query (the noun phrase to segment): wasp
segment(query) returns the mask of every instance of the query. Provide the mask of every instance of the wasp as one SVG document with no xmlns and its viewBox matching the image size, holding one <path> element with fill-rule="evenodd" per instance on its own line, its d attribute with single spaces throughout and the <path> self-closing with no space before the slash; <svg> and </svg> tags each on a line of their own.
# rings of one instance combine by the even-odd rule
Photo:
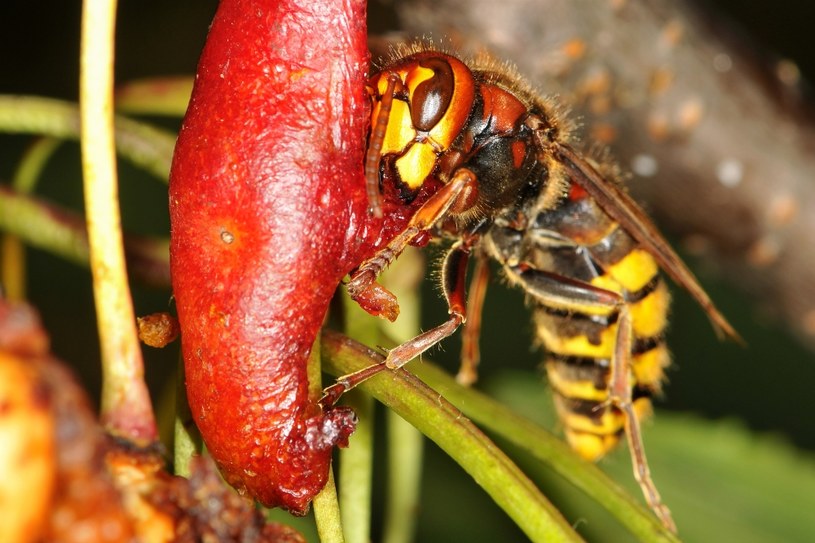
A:
<svg viewBox="0 0 815 543">
<path fill-rule="evenodd" d="M 540 97 L 512 70 L 485 59 L 466 63 L 452 55 L 422 46 L 405 49 L 370 78 L 368 88 L 372 106 L 365 172 L 371 214 L 380 218 L 393 202 L 414 208 L 406 226 L 351 273 L 347 286 L 350 296 L 369 312 L 393 319 L 398 313 L 398 302 L 376 279 L 408 244 L 428 235 L 454 240 L 443 261 L 441 280 L 450 315 L 446 321 L 388 352 L 385 366 L 396 369 L 431 348 L 466 322 L 460 382 L 474 382 L 478 357 L 477 338 L 488 273 L 488 258 L 496 259 L 510 283 L 524 290 L 533 309 L 537 334 L 546 351 L 545 365 L 568 443 L 583 457 L 595 461 L 627 436 L 636 478 L 650 507 L 671 531 L 676 527 L 651 478 L 640 433 L 640 420 L 650 412 L 650 398 L 660 390 L 669 357 L 664 338 L 670 299 L 660 269 L 695 298 L 721 336 L 739 337 L 690 271 L 619 182 L 614 170 L 576 151 L 568 124 L 553 105 Z M 342 379 L 337 386 L 349 388 L 379 370 L 375 367 Z M 476 262 L 467 306 L 466 270 L 471 259 Z"/>
</svg>

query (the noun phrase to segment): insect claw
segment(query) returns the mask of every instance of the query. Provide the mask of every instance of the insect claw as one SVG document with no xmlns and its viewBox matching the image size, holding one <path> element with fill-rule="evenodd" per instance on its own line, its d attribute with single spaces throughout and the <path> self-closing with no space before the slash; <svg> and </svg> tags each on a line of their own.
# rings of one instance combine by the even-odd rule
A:
<svg viewBox="0 0 815 543">
<path fill-rule="evenodd" d="M 334 384 L 324 389 L 323 396 L 318 403 L 324 409 L 330 408 L 334 406 L 342 395 L 365 381 L 371 377 L 383 371 L 388 369 L 384 362 L 373 364 L 355 372 L 339 377 Z"/>
<path fill-rule="evenodd" d="M 334 406 L 342 395 L 350 389 L 346 380 L 339 378 L 336 383 L 328 387 L 323 390 L 323 395 L 318 402 L 319 406 L 324 410 L 328 409 Z"/>
</svg>

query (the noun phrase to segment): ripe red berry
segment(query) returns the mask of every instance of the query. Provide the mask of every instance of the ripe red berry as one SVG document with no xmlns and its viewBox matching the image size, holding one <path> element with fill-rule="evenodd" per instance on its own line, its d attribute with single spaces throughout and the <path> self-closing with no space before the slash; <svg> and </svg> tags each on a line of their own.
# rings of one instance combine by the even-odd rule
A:
<svg viewBox="0 0 815 543">
<path fill-rule="evenodd" d="M 171 255 L 173 289 L 181 328 L 189 403 L 205 443 L 229 482 L 270 506 L 279 506 L 304 515 L 312 498 L 325 484 L 333 447 L 346 445 L 356 419 L 348 408 L 322 410 L 307 393 L 306 362 L 331 298 L 341 278 L 358 263 L 370 233 L 363 167 L 368 114 L 365 81 L 368 62 L 364 1 L 221 0 L 201 58 L 191 102 L 180 133 L 170 177 Z"/>
</svg>

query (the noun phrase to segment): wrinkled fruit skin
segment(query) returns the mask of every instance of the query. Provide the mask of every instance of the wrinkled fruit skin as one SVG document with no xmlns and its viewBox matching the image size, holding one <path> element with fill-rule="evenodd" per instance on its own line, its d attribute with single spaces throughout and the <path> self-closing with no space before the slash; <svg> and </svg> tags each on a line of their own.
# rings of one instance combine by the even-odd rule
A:
<svg viewBox="0 0 815 543">
<path fill-rule="evenodd" d="M 322 412 L 307 392 L 306 361 L 338 282 L 370 249 L 371 236 L 362 171 L 368 110 L 364 87 L 368 61 L 364 1 L 221 0 L 201 58 L 191 102 L 179 136 L 170 177 L 171 267 L 173 288 L 182 334 L 188 397 L 193 416 L 207 446 L 228 481 L 268 506 L 279 506 L 304 515 L 312 498 L 325 485 L 333 446 L 345 446 L 357 419 L 347 407 Z"/>
</svg>

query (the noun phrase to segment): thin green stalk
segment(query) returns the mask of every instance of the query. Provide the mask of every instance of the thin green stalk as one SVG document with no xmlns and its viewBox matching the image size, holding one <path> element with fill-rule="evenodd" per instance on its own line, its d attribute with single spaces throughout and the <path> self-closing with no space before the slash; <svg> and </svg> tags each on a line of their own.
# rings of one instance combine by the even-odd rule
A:
<svg viewBox="0 0 815 543">
<path fill-rule="evenodd" d="M 29 245 L 83 266 L 89 266 L 89 250 L 88 239 L 84 220 L 79 214 L 29 196 L 17 193 L 0 184 L 0 230 L 10 233 Z M 147 284 L 159 287 L 169 287 L 169 268 L 168 241 L 164 238 L 158 238 L 127 236 L 125 240 L 125 248 L 128 265 L 134 277 Z"/>
<path fill-rule="evenodd" d="M 26 297 L 26 260 L 24 248 L 21 239 L 13 235 L 9 234 L 2 236 L 2 246 L 0 256 L 0 284 L 4 285 L 6 299 L 23 301 Z M 26 150 L 20 161 L 12 179 L 12 186 L 17 191 L 24 194 L 32 192 L 48 160 L 61 143 L 60 139 L 45 137 L 39 139 Z"/>
<path fill-rule="evenodd" d="M 551 543 L 582 540 L 569 524 L 526 476 L 477 428 L 441 396 L 408 372 L 401 370 L 379 374 L 360 386 L 413 425 L 436 443 L 474 478 L 532 541 Z M 323 336 L 323 366 L 335 375 L 346 374 L 360 369 L 374 362 L 382 362 L 382 357 L 357 343 L 334 332 L 324 331 Z"/>
<path fill-rule="evenodd" d="M 127 278 L 119 208 L 112 106 L 114 34 L 116 7 L 116 0 L 86 0 L 83 5 L 80 53 L 80 136 L 91 267 L 103 370 L 103 380 L 100 417 L 108 430 L 136 442 L 148 443 L 157 440 L 157 430 L 151 402 L 143 376 L 143 365 Z"/>
<path fill-rule="evenodd" d="M 0 95 L 0 132 L 13 133 L 29 133 L 67 139 L 77 139 L 80 134 L 80 112 L 75 104 L 61 100 L 32 96 Z M 114 128 L 116 148 L 121 156 L 166 182 L 168 176 L 175 143 L 176 135 L 148 124 L 123 117 L 118 116 L 114 118 Z"/>
<path fill-rule="evenodd" d="M 176 383 L 176 415 L 174 425 L 173 457 L 175 474 L 184 477 L 190 477 L 190 462 L 193 456 L 199 453 L 202 447 L 202 440 L 197 428 L 194 423 L 187 399 L 184 374 L 184 364 L 183 357 L 179 356 L 177 372 L 178 377 Z"/>
<path fill-rule="evenodd" d="M 382 539 L 382 543 L 409 543 L 413 541 L 416 529 L 417 513 L 420 509 L 419 505 L 424 452 L 424 436 L 395 412 L 388 410 L 387 415 L 388 441 L 389 445 L 387 452 L 388 464 L 388 487 L 387 491 L 384 527 Z"/>
<path fill-rule="evenodd" d="M 28 196 L 16 193 L 7 187 L 0 185 L 0 230 L 13 234 L 28 244 L 76 263 L 87 266 L 89 261 L 89 248 L 83 219 L 79 215 L 42 202 Z"/>
<path fill-rule="evenodd" d="M 337 496 L 336 487 L 334 481 L 333 472 L 329 471 L 329 477 L 326 485 L 314 499 L 312 503 L 314 508 L 315 517 L 320 543 L 345 543 L 339 503 Z"/>
<path fill-rule="evenodd" d="M 130 114 L 153 115 L 158 115 L 174 117 L 181 117 L 185 114 L 191 93 L 194 79 L 192 76 L 177 76 L 175 77 L 159 77 L 143 79 L 129 82 L 118 86 L 115 91 L 115 106 L 118 111 Z"/>
<path fill-rule="evenodd" d="M 420 508 L 421 485 L 424 456 L 424 436 L 411 425 L 389 409 L 387 413 L 388 461 L 388 481 L 382 539 L 383 543 L 409 543 L 413 541 L 416 530 L 417 513 Z M 396 342 L 401 343 L 410 339 L 420 333 L 421 317 L 420 283 L 425 279 L 424 255 L 416 248 L 408 248 L 394 264 L 383 274 L 382 281 L 396 296 L 400 304 L 400 316 L 394 325 L 387 325 L 387 330 Z M 378 343 L 385 343 L 380 337 Z"/>
<path fill-rule="evenodd" d="M 339 477 L 339 492 L 344 533 L 348 543 L 366 543 L 370 541 L 373 471 L 374 402 L 372 397 L 362 391 L 352 391 L 344 397 L 344 403 L 353 408 L 358 418 L 357 426 L 349 441 L 349 447 L 340 450 Z M 366 313 L 346 295 L 343 299 L 345 330 L 349 336 L 365 344 L 376 344 L 379 340 L 380 334 L 377 320 Z"/>
<path fill-rule="evenodd" d="M 312 502 L 315 520 L 321 543 L 344 543 L 343 528 L 338 497 L 333 475 L 333 470 L 329 470 L 326 486 L 315 497 Z M 310 400 L 314 402 L 318 401 L 322 394 L 321 374 L 322 370 L 322 356 L 321 343 L 322 339 L 319 334 L 313 344 L 307 366 L 307 374 Z"/>
<path fill-rule="evenodd" d="M 12 180 L 12 185 L 16 191 L 26 194 L 32 193 L 48 161 L 62 143 L 61 139 L 50 137 L 42 137 L 29 146 L 23 155 L 19 163 Z"/>
<path fill-rule="evenodd" d="M 667 531 L 654 515 L 595 466 L 577 457 L 562 440 L 517 414 L 505 406 L 474 390 L 460 386 L 455 379 L 439 368 L 426 362 L 410 367 L 414 374 L 480 425 L 516 446 L 526 450 L 603 506 L 642 541 L 677 542 L 676 536 Z"/>
<path fill-rule="evenodd" d="M 0 239 L 0 285 L 3 285 L 3 295 L 6 300 L 11 301 L 21 301 L 25 300 L 26 286 L 26 260 L 24 248 L 20 240 L 16 236 L 10 235 L 3 235 Z"/>
<path fill-rule="evenodd" d="M 343 399 L 344 404 L 354 409 L 358 419 L 357 427 L 349 439 L 349 447 L 340 450 L 340 457 L 338 477 L 340 482 L 339 495 L 345 538 L 348 543 L 366 543 L 370 541 L 373 469 L 374 399 L 369 395 L 360 390 L 349 392 Z"/>
</svg>

